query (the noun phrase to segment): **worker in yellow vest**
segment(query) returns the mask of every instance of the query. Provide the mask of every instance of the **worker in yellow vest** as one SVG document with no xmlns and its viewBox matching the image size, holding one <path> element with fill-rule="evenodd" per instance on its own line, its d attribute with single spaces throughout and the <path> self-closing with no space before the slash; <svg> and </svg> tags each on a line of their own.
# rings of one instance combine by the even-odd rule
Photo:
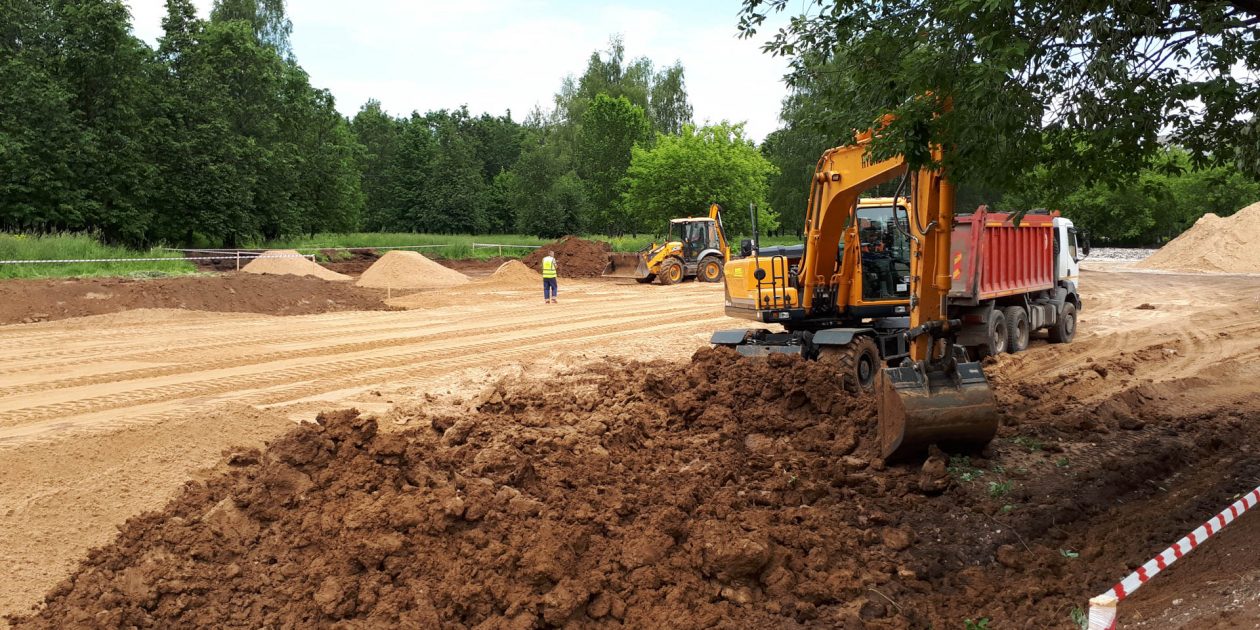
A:
<svg viewBox="0 0 1260 630">
<path fill-rule="evenodd" d="M 556 296 L 558 290 L 557 279 L 557 266 L 554 251 L 549 251 L 547 256 L 542 259 L 542 271 L 544 294 L 544 303 L 557 303 Z"/>
</svg>

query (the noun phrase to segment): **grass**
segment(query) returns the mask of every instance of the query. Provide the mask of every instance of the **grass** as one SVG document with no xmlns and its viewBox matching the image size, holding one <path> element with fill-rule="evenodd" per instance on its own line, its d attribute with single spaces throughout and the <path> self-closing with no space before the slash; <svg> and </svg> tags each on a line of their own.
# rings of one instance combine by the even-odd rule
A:
<svg viewBox="0 0 1260 630">
<path fill-rule="evenodd" d="M 426 246 L 416 250 L 429 256 L 451 259 L 487 258 L 500 256 L 498 247 L 474 247 L 474 245 L 514 245 L 543 246 L 554 240 L 517 234 L 479 235 L 457 234 L 452 235 L 405 233 L 322 233 L 314 235 L 282 239 L 256 244 L 257 247 L 271 249 L 297 249 L 308 254 L 320 249 L 344 247 L 393 247 Z M 654 242 L 659 243 L 664 239 L 661 235 L 646 234 L 614 237 L 587 234 L 581 238 L 608 242 L 615 252 L 635 252 Z M 770 237 L 761 237 L 762 246 L 794 244 L 801 243 L 800 239 L 790 236 Z M 503 247 L 502 254 L 508 257 L 522 257 L 532 250 L 525 248 Z M 732 238 L 732 249 L 738 249 L 740 238 Z"/>
<path fill-rule="evenodd" d="M 0 233 L 0 260 L 46 260 L 148 258 L 181 259 L 181 254 L 158 249 L 137 250 L 105 245 L 92 236 L 83 234 L 64 234 L 36 235 Z M 153 261 L 148 262 L 38 263 L 0 265 L 0 278 L 49 278 L 95 276 L 121 276 L 134 275 L 147 277 L 195 273 L 192 263 L 186 261 L 170 262 Z"/>
</svg>

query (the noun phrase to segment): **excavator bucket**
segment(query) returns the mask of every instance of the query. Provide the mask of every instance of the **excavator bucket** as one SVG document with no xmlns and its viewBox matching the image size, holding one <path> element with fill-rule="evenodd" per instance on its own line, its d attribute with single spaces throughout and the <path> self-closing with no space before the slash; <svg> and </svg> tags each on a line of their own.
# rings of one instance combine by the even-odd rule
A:
<svg viewBox="0 0 1260 630">
<path fill-rule="evenodd" d="M 602 275 L 606 277 L 643 279 L 648 277 L 649 271 L 642 255 L 637 253 L 610 253 L 609 261 Z"/>
<path fill-rule="evenodd" d="M 978 450 L 990 442 L 996 434 L 999 420 L 993 396 L 979 362 L 955 362 L 952 369 L 948 366 L 925 369 L 921 363 L 881 370 L 878 386 L 878 406 L 881 453 L 885 460 L 895 461 L 920 456 L 934 444 L 945 450 Z"/>
</svg>

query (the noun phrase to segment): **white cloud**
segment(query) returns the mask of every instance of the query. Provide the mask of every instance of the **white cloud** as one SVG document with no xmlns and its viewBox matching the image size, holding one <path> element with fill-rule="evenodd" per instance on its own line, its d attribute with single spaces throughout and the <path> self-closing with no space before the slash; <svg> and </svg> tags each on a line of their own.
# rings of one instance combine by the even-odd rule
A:
<svg viewBox="0 0 1260 630">
<path fill-rule="evenodd" d="M 376 98 L 394 114 L 467 105 L 474 112 L 501 113 L 509 108 L 519 121 L 537 104 L 547 107 L 565 75 L 581 73 L 591 52 L 604 49 L 611 34 L 622 33 L 629 57 L 647 56 L 660 66 L 680 60 L 686 69 L 688 90 L 697 121 L 747 121 L 749 134 L 758 141 L 777 127 L 777 114 L 785 89 L 780 80 L 787 64 L 760 52 L 758 40 L 737 40 L 735 22 L 736 2 L 725 3 L 717 10 L 688 3 L 566 3 L 537 0 L 462 0 L 455 2 L 388 0 L 362 0 L 352 3 L 335 0 L 289 0 L 294 52 L 316 86 L 330 89 L 343 112 L 351 115 L 369 98 Z M 137 35 L 153 43 L 161 35 L 160 23 L 165 11 L 163 0 L 130 0 Z M 204 16 L 213 0 L 194 0 Z"/>
</svg>

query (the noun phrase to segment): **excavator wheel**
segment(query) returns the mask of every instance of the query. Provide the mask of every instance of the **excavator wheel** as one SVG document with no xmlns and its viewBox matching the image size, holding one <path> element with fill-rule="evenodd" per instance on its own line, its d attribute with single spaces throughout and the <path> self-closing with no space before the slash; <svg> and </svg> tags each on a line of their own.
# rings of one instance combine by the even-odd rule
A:
<svg viewBox="0 0 1260 630">
<path fill-rule="evenodd" d="M 656 274 L 650 274 L 643 277 L 636 278 L 636 282 L 643 284 L 649 284 L 656 280 Z"/>
<path fill-rule="evenodd" d="M 1007 341 L 1006 348 L 1009 353 L 1016 353 L 1024 351 L 1029 346 L 1030 338 L 1030 328 L 1027 313 L 1021 306 L 1011 306 L 1003 309 L 1006 321 L 1007 335 Z"/>
<path fill-rule="evenodd" d="M 676 284 L 682 281 L 684 277 L 684 271 L 681 263 L 676 258 L 668 258 L 661 264 L 658 276 L 659 280 L 662 285 L 671 285 Z"/>
<path fill-rule="evenodd" d="M 857 336 L 849 343 L 842 346 L 824 346 L 820 349 L 818 360 L 835 366 L 842 382 L 848 389 L 854 386 L 862 391 L 871 391 L 874 387 L 877 375 L 881 367 L 880 355 L 874 340 L 867 336 Z"/>
<path fill-rule="evenodd" d="M 697 278 L 702 282 L 708 282 L 712 283 L 721 282 L 723 277 L 723 267 L 721 259 L 711 256 L 702 259 L 698 266 Z"/>
</svg>

